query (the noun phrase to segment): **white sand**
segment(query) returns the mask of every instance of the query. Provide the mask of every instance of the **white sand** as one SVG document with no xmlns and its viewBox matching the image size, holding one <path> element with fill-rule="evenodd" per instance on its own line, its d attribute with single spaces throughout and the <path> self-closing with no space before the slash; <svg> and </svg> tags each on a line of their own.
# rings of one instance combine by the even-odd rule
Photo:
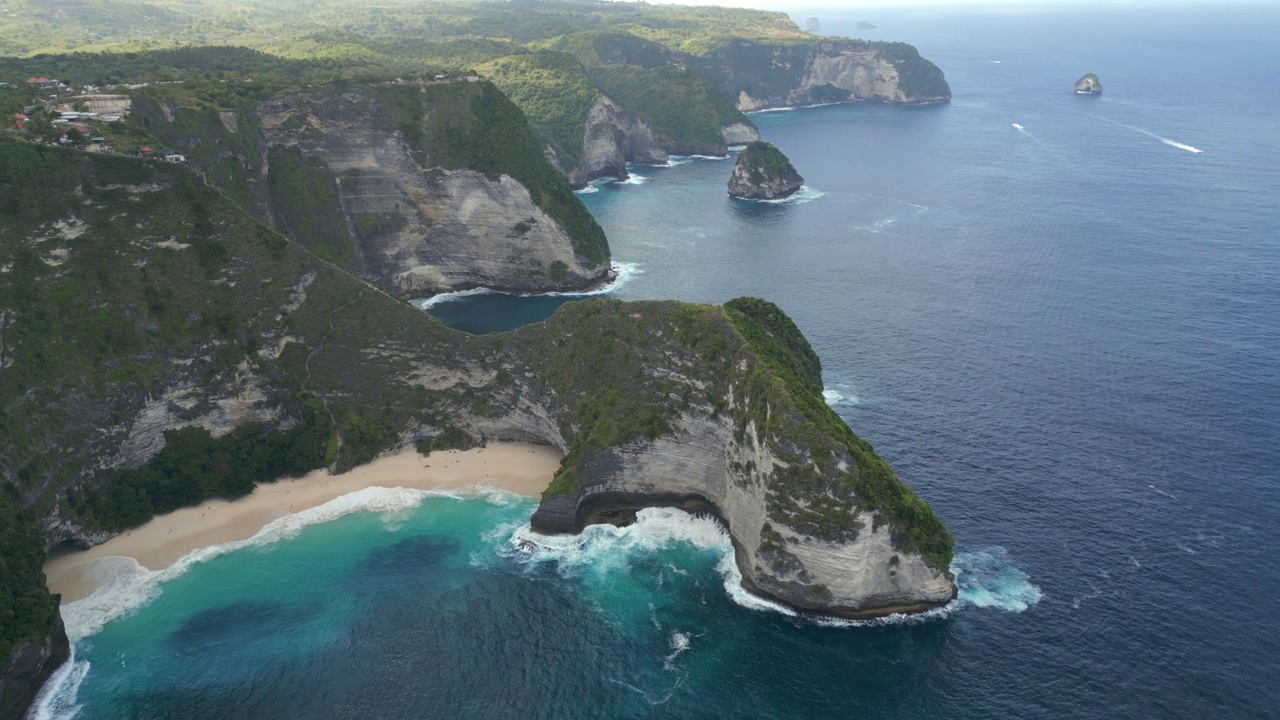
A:
<svg viewBox="0 0 1280 720">
<path fill-rule="evenodd" d="M 429 489 L 470 487 L 481 483 L 536 498 L 548 486 L 563 456 L 556 448 L 518 443 L 490 443 L 487 447 L 463 451 L 443 451 L 424 456 L 409 448 L 337 476 L 320 469 L 300 478 L 258 485 L 250 495 L 233 501 L 214 500 L 163 515 L 91 549 L 51 557 L 44 566 L 49 589 L 68 602 L 88 596 L 97 586 L 86 574 L 88 564 L 105 557 L 130 557 L 149 570 L 162 570 L 193 550 L 252 537 L 270 522 L 282 516 L 317 507 L 349 493 L 369 487 Z"/>
</svg>

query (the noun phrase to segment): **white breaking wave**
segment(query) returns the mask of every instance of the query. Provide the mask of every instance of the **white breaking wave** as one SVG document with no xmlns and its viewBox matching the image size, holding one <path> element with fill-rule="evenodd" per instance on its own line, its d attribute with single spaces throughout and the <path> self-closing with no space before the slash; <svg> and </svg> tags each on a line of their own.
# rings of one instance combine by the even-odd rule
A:
<svg viewBox="0 0 1280 720">
<path fill-rule="evenodd" d="M 573 191 L 577 194 L 588 194 L 597 193 L 601 190 L 595 185 L 590 183 L 584 187 L 580 189 Z"/>
<path fill-rule="evenodd" d="M 1041 590 L 1031 582 L 1029 576 L 1014 566 L 1005 548 L 995 546 L 984 550 L 956 553 L 951 566 L 952 572 L 956 575 L 959 592 L 957 602 L 981 608 L 991 608 L 1013 612 L 1023 612 L 1043 598 Z"/>
<path fill-rule="evenodd" d="M 848 628 L 921 623 L 948 617 L 965 606 L 1021 612 L 1042 599 L 1042 593 L 1021 570 L 1013 566 L 1006 551 L 999 547 L 956 555 L 950 568 L 957 578 L 958 598 L 949 604 L 923 613 L 899 614 L 868 620 L 850 620 L 804 615 L 785 605 L 751 594 L 744 589 L 729 535 L 715 519 L 670 508 L 647 508 L 639 511 L 634 524 L 624 527 L 602 524 L 588 526 L 578 535 L 544 535 L 533 532 L 527 522 L 497 544 L 497 554 L 528 564 L 555 562 L 563 574 L 574 575 L 589 570 L 599 573 L 627 572 L 632 552 L 654 552 L 677 542 L 685 542 L 701 549 L 714 549 L 722 555 L 716 567 L 727 595 L 737 604 L 751 610 L 776 613 L 825 627 Z"/>
<path fill-rule="evenodd" d="M 770 204 L 803 204 L 825 196 L 826 193 L 812 188 L 804 184 L 796 193 L 784 198 L 768 200 L 770 199 L 749 200 L 749 201 Z"/>
<path fill-rule="evenodd" d="M 827 404 L 833 407 L 844 405 L 858 405 L 862 401 L 855 395 L 846 394 L 843 390 L 849 389 L 845 386 L 837 386 L 837 388 L 827 388 L 823 390 L 823 397 Z"/>
<path fill-rule="evenodd" d="M 123 557 L 103 558 L 94 562 L 104 564 L 92 570 L 104 583 L 88 597 L 62 605 L 61 612 L 68 636 L 73 643 L 96 634 L 107 623 L 137 610 L 158 597 L 165 582 L 180 576 L 193 566 L 241 549 L 264 546 L 295 537 L 308 526 L 332 521 L 353 513 L 364 512 L 380 514 L 386 522 L 394 521 L 429 497 L 469 498 L 484 497 L 497 505 L 511 502 L 511 495 L 505 491 L 481 483 L 465 488 L 422 490 L 403 488 L 368 487 L 337 498 L 317 507 L 280 517 L 265 526 L 251 538 L 197 549 L 189 553 L 167 568 L 156 571 L 148 570 L 132 559 Z"/>
<path fill-rule="evenodd" d="M 411 304 L 422 310 L 427 310 L 437 305 L 467 297 L 482 295 L 506 295 L 514 297 L 584 297 L 608 294 L 619 290 L 637 275 L 645 273 L 638 263 L 616 262 L 612 264 L 614 279 L 610 282 L 593 290 L 531 293 L 512 293 L 486 288 L 476 288 L 464 291 L 438 294 L 430 297 L 412 300 Z"/>
<path fill-rule="evenodd" d="M 436 294 L 430 297 L 412 300 L 411 304 L 423 310 L 426 310 L 438 304 L 452 301 L 467 297 L 492 294 L 499 294 L 499 291 L 494 290 L 487 288 L 480 287 L 462 291 Z"/>
<path fill-rule="evenodd" d="M 194 550 L 167 568 L 157 571 L 148 570 L 129 557 L 109 557 L 96 560 L 86 576 L 101 582 L 97 590 L 86 598 L 62 605 L 61 613 L 72 647 L 70 659 L 46 683 L 29 716 L 33 720 L 68 720 L 78 713 L 77 697 L 78 689 L 89 669 L 89 662 L 75 659 L 75 644 L 97 633 L 109 622 L 135 612 L 159 597 L 166 582 L 180 576 L 192 567 L 227 553 L 247 548 L 260 547 L 295 537 L 307 526 L 328 522 L 356 512 L 378 513 L 387 522 L 394 521 L 429 497 L 471 498 L 482 497 L 495 504 L 508 504 L 518 497 L 504 490 L 480 483 L 467 488 L 427 490 L 370 487 L 342 496 L 320 506 L 282 517 L 268 524 L 251 538 Z"/>
<path fill-rule="evenodd" d="M 664 668 L 671 670 L 673 661 L 690 648 L 691 640 L 691 634 L 687 633 L 675 632 L 670 639 L 670 645 L 672 652 L 664 658 Z"/>
<path fill-rule="evenodd" d="M 1198 148 L 1159 135 L 1144 129 L 1099 116 L 1095 116 L 1098 118 L 1116 125 L 1142 134 L 1157 140 L 1167 145 L 1190 152 L 1201 155 L 1204 151 Z"/>
<path fill-rule="evenodd" d="M 786 112 L 793 111 L 797 108 L 791 107 L 782 107 L 778 108 L 770 108 L 750 111 L 744 114 L 770 113 L 775 112 Z"/>
<path fill-rule="evenodd" d="M 78 703 L 78 691 L 90 668 L 90 662 L 76 659 L 76 652 L 73 644 L 67 661 L 53 673 L 33 702 L 27 716 L 31 720 L 69 720 L 77 715 L 81 707 Z"/>
<path fill-rule="evenodd" d="M 648 177 L 639 175 L 631 172 L 626 180 L 614 180 L 614 184 L 631 185 L 639 185 L 644 184 L 648 181 Z"/>
</svg>

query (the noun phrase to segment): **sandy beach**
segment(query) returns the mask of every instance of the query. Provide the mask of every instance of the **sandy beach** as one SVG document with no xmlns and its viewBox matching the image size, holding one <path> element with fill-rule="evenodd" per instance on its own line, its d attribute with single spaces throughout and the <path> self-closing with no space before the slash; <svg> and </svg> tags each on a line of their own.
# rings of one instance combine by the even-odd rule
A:
<svg viewBox="0 0 1280 720">
<path fill-rule="evenodd" d="M 323 469 L 299 478 L 258 485 L 250 495 L 233 501 L 212 500 L 163 515 L 91 549 L 52 556 L 44 565 L 48 587 L 67 603 L 90 595 L 96 586 L 85 572 L 91 562 L 108 557 L 130 557 L 151 571 L 164 569 L 195 549 L 249 538 L 278 517 L 317 507 L 345 495 L 368 487 L 405 488 L 424 490 L 462 488 L 483 484 L 534 498 L 549 485 L 563 455 L 555 448 L 520 443 L 491 443 L 486 447 L 463 451 L 445 451 L 422 456 L 412 447 L 336 476 Z"/>
</svg>

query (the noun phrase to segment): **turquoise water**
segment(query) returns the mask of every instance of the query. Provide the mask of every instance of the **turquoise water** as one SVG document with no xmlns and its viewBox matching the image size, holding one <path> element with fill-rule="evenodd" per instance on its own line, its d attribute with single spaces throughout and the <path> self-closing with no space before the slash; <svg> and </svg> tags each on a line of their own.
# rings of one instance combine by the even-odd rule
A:
<svg viewBox="0 0 1280 720">
<path fill-rule="evenodd" d="M 1017 718 L 1274 717 L 1280 714 L 1280 472 L 1280 54 L 1272 48 L 1280 10 L 1208 6 L 1147 12 L 1103 10 L 972 14 L 876 12 L 877 36 L 912 42 L 945 69 L 956 100 L 936 107 L 840 106 L 754 116 L 764 136 L 787 152 L 812 189 L 802 201 L 771 205 L 734 202 L 725 196 L 729 162 L 693 159 L 668 168 L 635 168 L 635 180 L 582 195 L 630 273 L 614 296 L 718 302 L 751 293 L 775 300 L 796 320 L 823 359 L 828 401 L 937 511 L 956 537 L 961 603 L 927 619 L 865 627 L 829 627 L 760 606 L 738 593 L 715 526 L 664 511 L 625 531 L 599 529 L 562 547 L 528 545 L 520 531 L 533 505 L 507 496 L 452 498 L 370 494 L 316 516 L 281 520 L 283 540 L 218 555 L 162 579 L 121 567 L 118 587 L 91 603 L 65 608 L 77 658 L 40 710 L 40 717 L 119 718 L 460 717 Z M 559 300 L 475 296 L 451 310 L 454 323 L 485 331 L 529 322 Z M 1096 98 L 1075 97 L 1069 87 L 1084 72 L 1098 72 L 1107 92 Z M 822 11 L 827 31 L 853 32 L 853 18 Z M 359 507 L 374 507 L 320 525 L 309 522 Z"/>
<path fill-rule="evenodd" d="M 727 537 L 713 520 L 666 509 L 645 511 L 632 528 L 594 527 L 579 538 L 544 538 L 527 531 L 534 501 L 497 491 L 451 496 L 400 490 L 368 492 L 277 524 L 233 552 L 212 554 L 164 582 L 164 573 L 125 573 L 108 604 L 81 602 L 67 608 L 74 636 L 100 626 L 94 635 L 77 638 L 75 658 L 60 680 L 61 691 L 45 698 L 36 717 L 138 718 L 437 717 L 645 717 L 657 706 L 691 710 L 730 673 L 746 679 L 784 655 L 805 658 L 793 672 L 795 682 L 832 682 L 849 670 L 846 664 L 907 657 L 913 644 L 938 636 L 942 620 L 966 605 L 1017 611 L 1040 599 L 1038 590 L 1009 565 L 1001 550 L 960 556 L 963 599 L 951 608 L 901 626 L 811 621 L 743 594 Z M 762 717 L 784 714 L 795 698 L 767 699 L 772 682 L 756 678 L 740 691 L 765 695 L 753 701 Z M 816 707 L 838 707 L 853 699 L 840 695 L 811 698 Z"/>
</svg>

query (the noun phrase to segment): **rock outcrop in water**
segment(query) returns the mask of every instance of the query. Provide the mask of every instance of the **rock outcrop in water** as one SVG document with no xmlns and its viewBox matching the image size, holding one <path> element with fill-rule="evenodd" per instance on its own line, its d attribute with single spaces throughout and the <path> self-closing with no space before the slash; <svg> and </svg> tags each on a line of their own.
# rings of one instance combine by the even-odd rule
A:
<svg viewBox="0 0 1280 720">
<path fill-rule="evenodd" d="M 734 198 L 760 200 L 773 200 L 788 197 L 801 189 L 804 181 L 784 154 L 770 143 L 757 141 L 749 144 L 739 155 L 728 184 L 728 194 Z"/>
<path fill-rule="evenodd" d="M 1074 91 L 1078 94 L 1082 94 L 1097 95 L 1102 93 L 1102 86 L 1096 74 L 1088 73 L 1080 78 L 1074 85 Z"/>
</svg>

